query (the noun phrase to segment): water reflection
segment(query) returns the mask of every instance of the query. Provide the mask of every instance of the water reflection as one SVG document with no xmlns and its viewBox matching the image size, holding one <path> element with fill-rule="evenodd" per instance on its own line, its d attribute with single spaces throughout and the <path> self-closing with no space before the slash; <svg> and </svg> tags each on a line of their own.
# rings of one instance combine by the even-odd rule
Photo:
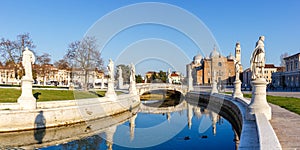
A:
<svg viewBox="0 0 300 150">
<path fill-rule="evenodd" d="M 166 106 L 158 108 L 154 107 L 148 107 L 144 105 L 134 111 L 121 114 L 112 118 L 106 118 L 78 125 L 35 131 L 33 137 L 30 131 L 15 133 L 0 134 L 0 139 L 1 147 L 21 147 L 27 149 L 32 149 L 36 148 L 43 149 L 105 149 L 109 150 L 116 149 L 130 149 L 135 148 L 160 149 L 237 149 L 239 142 L 238 132 L 235 131 L 230 123 L 220 115 L 201 106 L 190 104 L 185 101 L 183 101 L 175 106 Z M 211 125 L 206 129 L 199 130 L 202 121 L 208 121 Z M 149 141 L 162 141 L 154 145 L 149 145 Z M 181 122 L 184 122 L 182 129 L 176 131 L 176 126 L 182 125 Z M 42 122 L 47 123 L 40 116 L 37 122 Z M 164 137 L 172 137 L 165 140 L 164 142 Z M 160 131 L 157 135 L 154 130 Z M 143 148 L 143 144 L 147 146 Z"/>
</svg>

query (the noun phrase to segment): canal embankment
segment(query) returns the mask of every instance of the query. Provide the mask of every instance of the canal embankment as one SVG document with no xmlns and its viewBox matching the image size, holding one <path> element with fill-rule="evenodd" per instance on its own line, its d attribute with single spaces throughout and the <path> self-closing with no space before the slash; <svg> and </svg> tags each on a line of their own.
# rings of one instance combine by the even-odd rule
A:
<svg viewBox="0 0 300 150">
<path fill-rule="evenodd" d="M 132 109 L 140 105 L 139 95 L 123 94 L 118 96 L 117 100 L 111 100 L 106 97 L 84 99 L 68 101 L 69 100 L 63 101 L 39 102 L 37 104 L 37 109 L 33 110 L 22 110 L 16 109 L 19 107 L 17 103 L 0 104 L 2 109 L 0 112 L 0 132 L 6 132 L 19 131 L 30 130 L 40 128 L 47 128 L 74 124 L 106 117 L 121 113 Z"/>
</svg>

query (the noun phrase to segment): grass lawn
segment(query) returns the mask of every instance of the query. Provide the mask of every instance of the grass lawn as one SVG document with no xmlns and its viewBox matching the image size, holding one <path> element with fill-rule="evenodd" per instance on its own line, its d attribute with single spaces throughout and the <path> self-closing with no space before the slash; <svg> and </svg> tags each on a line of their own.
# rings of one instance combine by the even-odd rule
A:
<svg viewBox="0 0 300 150">
<path fill-rule="evenodd" d="M 73 90 L 75 91 L 67 90 L 50 90 L 34 89 L 33 92 L 34 97 L 36 98 L 38 102 L 43 101 L 63 100 L 70 100 L 88 98 L 93 98 L 102 97 L 104 96 L 106 91 L 81 91 Z M 21 90 L 20 89 L 6 88 L 0 88 L 0 102 L 17 102 L 17 100 L 21 94 Z M 118 95 L 122 93 L 120 92 L 116 92 Z"/>
<path fill-rule="evenodd" d="M 287 97 L 273 96 L 267 95 L 267 100 L 268 102 L 279 106 L 288 110 L 296 113 L 300 115 L 300 100 L 299 98 Z M 243 94 L 245 98 L 251 98 L 252 96 L 252 94 Z M 226 92 L 226 94 L 231 94 L 231 92 Z"/>
</svg>

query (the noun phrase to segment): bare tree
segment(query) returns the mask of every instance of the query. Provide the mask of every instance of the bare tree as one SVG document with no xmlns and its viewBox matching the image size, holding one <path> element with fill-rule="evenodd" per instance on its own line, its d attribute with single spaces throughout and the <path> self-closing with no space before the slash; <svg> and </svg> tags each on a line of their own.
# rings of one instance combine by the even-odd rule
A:
<svg viewBox="0 0 300 150">
<path fill-rule="evenodd" d="M 55 62 L 54 61 L 54 66 L 58 68 L 59 69 L 68 69 L 69 68 L 69 64 L 65 59 L 61 59 L 59 60 Z"/>
<path fill-rule="evenodd" d="M 30 37 L 29 33 L 24 33 L 26 34 L 21 34 L 17 36 L 17 40 L 13 41 L 8 39 L 2 38 L 0 42 L 0 50 L 1 56 L 5 62 L 8 61 L 10 61 L 16 64 L 20 62 L 21 62 L 22 54 L 23 50 L 24 52 L 25 47 L 27 47 L 31 50 L 32 50 L 36 47 Z"/>
<path fill-rule="evenodd" d="M 85 37 L 80 41 L 76 41 L 71 43 L 68 48 L 67 53 L 64 57 L 73 68 L 74 69 L 82 71 L 83 79 L 84 77 L 83 83 L 83 87 L 86 91 L 87 90 L 89 81 L 88 80 L 88 76 L 90 71 L 94 71 L 96 69 L 94 68 L 102 69 L 103 63 L 99 49 L 98 51 L 97 41 L 95 37 Z"/>
<path fill-rule="evenodd" d="M 281 67 L 285 67 L 286 65 L 284 58 L 289 56 L 290 55 L 286 52 L 280 55 L 280 61 L 281 61 L 280 65 Z"/>
<path fill-rule="evenodd" d="M 14 66 L 14 70 L 16 74 L 15 78 L 21 78 L 23 75 L 23 68 L 20 64 L 22 57 L 22 52 L 24 51 L 25 47 L 27 47 L 31 50 L 32 50 L 36 47 L 33 43 L 32 39 L 30 37 L 29 33 L 25 33 L 17 36 L 17 39 L 13 41 L 8 39 L 2 38 L 1 37 L 0 44 L 0 57 L 1 55 L 3 62 L 1 63 L 5 64 L 9 62 L 9 64 L 13 64 Z"/>
<path fill-rule="evenodd" d="M 43 75 L 43 85 L 46 85 L 46 78 L 48 77 L 51 70 L 50 65 L 51 59 L 51 55 L 47 54 L 49 53 L 45 53 L 41 55 L 36 57 L 36 73 L 41 75 L 42 77 Z"/>
</svg>

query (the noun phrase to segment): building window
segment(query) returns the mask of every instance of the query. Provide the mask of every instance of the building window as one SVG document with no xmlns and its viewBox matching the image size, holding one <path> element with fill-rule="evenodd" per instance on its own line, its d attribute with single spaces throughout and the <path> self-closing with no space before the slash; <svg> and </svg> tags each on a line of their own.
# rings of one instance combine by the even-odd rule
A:
<svg viewBox="0 0 300 150">
<path fill-rule="evenodd" d="M 290 70 L 293 71 L 293 63 L 291 62 L 290 66 Z"/>
<path fill-rule="evenodd" d="M 286 71 L 290 70 L 289 69 L 289 65 L 287 63 L 286 65 Z"/>
<path fill-rule="evenodd" d="M 218 62 L 218 66 L 222 66 L 222 63 L 220 62 Z"/>
<path fill-rule="evenodd" d="M 298 69 L 298 62 L 295 62 L 295 69 Z"/>
</svg>

